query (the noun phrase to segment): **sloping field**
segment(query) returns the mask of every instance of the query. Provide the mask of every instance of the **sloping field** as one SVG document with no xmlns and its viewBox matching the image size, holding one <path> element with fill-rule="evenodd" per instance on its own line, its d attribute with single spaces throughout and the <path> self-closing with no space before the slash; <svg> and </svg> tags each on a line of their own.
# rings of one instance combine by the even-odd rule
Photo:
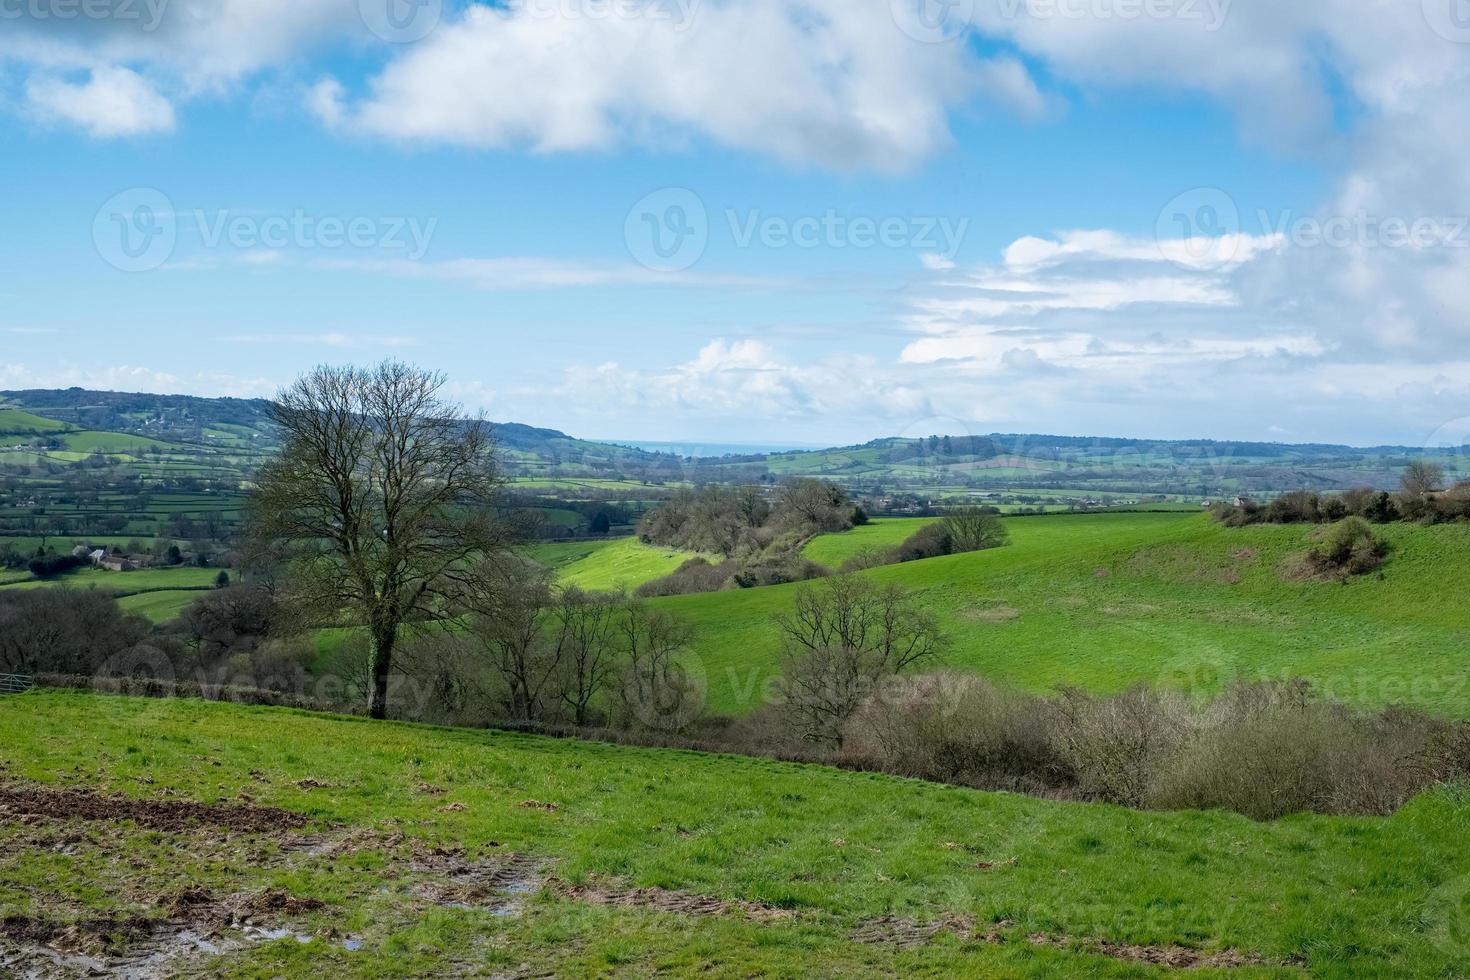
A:
<svg viewBox="0 0 1470 980">
<path fill-rule="evenodd" d="M 1141 682 L 1213 690 L 1229 677 L 1308 677 L 1343 699 L 1373 705 L 1406 701 L 1461 718 L 1470 714 L 1470 604 L 1443 598 L 1470 594 L 1470 525 L 1382 527 L 1394 549 L 1381 574 L 1343 584 L 1290 581 L 1282 567 L 1310 547 L 1313 529 L 1299 526 L 1220 527 L 1200 514 L 1123 513 L 1009 519 L 1014 544 L 1002 549 L 882 568 L 868 573 L 877 582 L 896 582 L 923 592 L 925 602 L 949 628 L 955 642 L 945 664 L 1039 691 L 1066 684 L 1110 692 Z M 764 703 L 780 650 L 771 619 L 791 606 L 793 585 L 657 600 L 664 607 L 689 619 L 698 629 L 697 667 L 705 674 L 714 709 L 740 714 Z M 811 546 L 834 557 L 844 547 L 834 539 L 820 539 Z M 856 546 L 864 529 L 842 539 Z"/>
<path fill-rule="evenodd" d="M 110 964 L 129 952 L 170 976 L 197 970 L 223 977 L 492 975 L 621 976 L 1162 976 L 1188 965 L 1193 976 L 1455 976 L 1466 963 L 1470 885 L 1470 796 L 1452 789 L 1426 795 L 1390 819 L 1299 817 L 1263 826 L 1229 814 L 1131 812 L 756 760 L 400 725 L 213 704 L 35 693 L 0 701 L 0 805 L 12 819 L 0 820 L 0 964 L 24 973 L 45 943 Z M 203 933 L 223 956 L 214 959 L 194 939 Z"/>
<path fill-rule="evenodd" d="M 809 542 L 803 551 L 803 557 L 833 569 L 839 568 L 845 561 L 867 550 L 886 550 L 897 546 L 926 524 L 932 523 L 935 518 L 880 518 L 841 534 L 820 535 Z"/>
<path fill-rule="evenodd" d="M 670 574 L 686 561 L 699 556 L 694 553 L 644 544 L 633 537 L 603 541 L 540 544 L 528 549 L 532 559 L 554 570 L 560 583 L 579 587 L 588 591 L 609 591 L 624 588 L 630 591 L 645 583 Z"/>
<path fill-rule="evenodd" d="M 53 419 L 46 418 L 12 408 L 0 408 L 0 434 L 23 434 L 52 433 L 67 429 L 67 424 Z"/>
</svg>

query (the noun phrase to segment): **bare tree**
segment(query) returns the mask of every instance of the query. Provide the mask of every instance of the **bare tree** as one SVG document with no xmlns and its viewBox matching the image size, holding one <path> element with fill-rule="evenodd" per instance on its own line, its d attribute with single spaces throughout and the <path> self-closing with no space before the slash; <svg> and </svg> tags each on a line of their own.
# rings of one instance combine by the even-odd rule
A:
<svg viewBox="0 0 1470 980">
<path fill-rule="evenodd" d="M 697 720 L 704 707 L 704 693 L 679 658 L 690 646 L 692 632 L 686 623 L 665 612 L 652 610 L 646 604 L 635 601 L 624 606 L 618 621 L 624 671 L 618 695 L 624 725 L 668 732 L 681 731 Z"/>
<path fill-rule="evenodd" d="M 777 492 L 774 511 L 781 523 L 822 531 L 835 531 L 844 530 L 852 525 L 853 506 L 845 490 L 835 484 L 813 478 L 792 478 L 783 482 Z"/>
<path fill-rule="evenodd" d="M 476 571 L 474 590 L 467 598 L 470 632 L 481 645 L 495 674 L 501 681 L 502 708 L 514 721 L 542 721 L 548 701 L 557 701 L 556 686 L 564 649 L 559 637 L 554 641 L 549 635 L 547 614 L 554 601 L 549 572 L 513 560 L 484 562 Z"/>
<path fill-rule="evenodd" d="M 936 658 L 948 643 L 934 616 L 921 608 L 915 595 L 895 585 L 880 587 L 857 575 L 838 575 L 797 591 L 794 612 L 776 618 L 777 626 L 784 636 L 783 675 L 785 683 L 785 710 L 793 726 L 807 740 L 840 745 L 844 724 L 885 679 L 899 675 L 914 665 Z"/>
<path fill-rule="evenodd" d="M 1404 491 L 1411 499 L 1422 499 L 1443 489 L 1447 473 L 1442 465 L 1421 459 L 1411 462 L 1401 475 L 1401 484 Z"/>
<path fill-rule="evenodd" d="M 552 613 L 556 647 L 560 650 L 561 671 L 557 693 L 577 726 L 587 726 L 593 703 L 604 692 L 620 663 L 616 622 L 619 609 L 626 601 L 623 596 L 590 594 L 573 587 L 560 590 Z"/>
<path fill-rule="evenodd" d="M 483 420 L 464 421 L 462 409 L 441 397 L 445 376 L 387 360 L 372 369 L 320 366 L 281 392 L 269 408 L 270 417 L 284 432 L 284 448 L 278 457 L 262 467 L 251 495 L 250 524 L 256 547 L 288 570 L 290 600 L 329 621 L 345 616 L 367 629 L 370 644 L 371 716 L 385 718 L 394 651 L 402 630 L 437 618 L 468 591 L 473 563 L 509 544 L 514 528 L 497 510 L 498 480 L 492 435 Z"/>
</svg>

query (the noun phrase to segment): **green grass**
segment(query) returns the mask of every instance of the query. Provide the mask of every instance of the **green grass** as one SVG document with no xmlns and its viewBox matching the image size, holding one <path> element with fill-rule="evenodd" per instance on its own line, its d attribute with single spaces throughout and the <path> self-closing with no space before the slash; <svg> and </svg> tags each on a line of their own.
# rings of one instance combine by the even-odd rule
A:
<svg viewBox="0 0 1470 980">
<path fill-rule="evenodd" d="M 143 593 L 118 599 L 118 604 L 125 612 L 141 615 L 156 624 L 169 622 L 178 617 L 186 607 L 198 599 L 202 593 L 196 590 L 189 591 L 164 591 Z"/>
<path fill-rule="evenodd" d="M 80 431 L 63 435 L 61 439 L 68 449 L 77 453 L 121 453 L 138 452 L 146 448 L 156 448 L 164 450 L 182 450 L 180 446 L 143 436 L 124 433 L 101 431 Z"/>
<path fill-rule="evenodd" d="M 846 532 L 818 536 L 808 543 L 803 552 L 805 558 L 836 570 L 848 559 L 866 550 L 886 550 L 897 546 L 923 526 L 932 522 L 935 518 L 880 518 Z"/>
<path fill-rule="evenodd" d="M 569 976 L 1151 976 L 1165 973 L 1071 948 L 1038 948 L 1024 937 L 1234 949 L 1276 965 L 1230 971 L 1231 976 L 1456 976 L 1466 963 L 1470 905 L 1470 794 L 1453 788 L 1426 795 L 1390 819 L 1294 817 L 1267 826 L 1222 813 L 1139 813 L 1105 806 L 1068 804 L 766 761 L 411 726 L 192 702 L 153 702 L 75 694 L 33 693 L 4 701 L 0 719 L 2 778 L 163 799 L 252 801 L 307 813 L 313 833 L 352 844 L 331 856 L 281 850 L 281 839 L 203 831 L 139 831 L 118 823 L 0 822 L 0 916 L 160 915 L 169 898 L 192 886 L 221 895 L 279 889 L 327 904 L 288 923 L 316 940 L 259 944 L 207 964 L 210 976 L 419 976 L 480 970 Z M 600 906 L 542 891 L 516 916 L 449 907 L 424 898 L 408 856 L 434 847 L 462 848 L 469 861 L 511 852 L 536 856 L 562 881 L 660 888 L 787 909 L 790 918 L 760 925 L 739 918 Z M 1000 944 L 943 936 L 909 951 L 850 937 L 866 921 L 886 914 L 929 920 L 972 915 L 982 930 L 1002 920 Z M 355 954 L 322 936 L 360 936 Z M 527 799 L 554 803 L 555 813 L 520 806 Z"/>
<path fill-rule="evenodd" d="M 1310 547 L 1311 528 L 1296 526 L 1221 527 L 1199 514 L 1121 513 L 1008 519 L 1014 544 L 997 550 L 881 568 L 868 573 L 874 580 L 919 590 L 954 638 L 945 664 L 1038 691 L 1067 683 L 1107 693 L 1141 682 L 1211 691 L 1231 677 L 1308 677 L 1344 700 L 1373 705 L 1406 702 L 1458 717 L 1470 716 L 1470 605 L 1455 598 L 1470 593 L 1470 525 L 1383 527 L 1394 548 L 1382 576 L 1355 578 L 1348 585 L 1286 581 L 1281 566 Z M 707 680 L 713 709 L 735 713 L 749 711 L 768 698 L 780 649 L 771 618 L 790 607 L 794 585 L 655 600 L 659 605 L 690 620 L 697 630 L 693 665 Z M 813 542 L 833 556 L 852 537 Z"/>
<path fill-rule="evenodd" d="M 134 593 L 152 590 L 198 588 L 214 585 L 220 569 L 178 566 L 169 568 L 154 568 L 125 572 L 114 572 L 90 568 L 86 568 L 51 579 L 39 580 L 32 577 L 4 587 L 13 588 L 38 588 L 51 587 L 94 588 L 114 593 Z"/>
<path fill-rule="evenodd" d="M 68 428 L 68 424 L 11 408 L 0 408 L 0 434 L 11 435 L 11 434 L 26 435 L 57 432 Z"/>
<path fill-rule="evenodd" d="M 588 591 L 610 591 L 622 588 L 632 590 L 645 583 L 668 575 L 685 562 L 698 556 L 694 553 L 644 544 L 633 537 L 603 541 L 540 544 L 527 549 L 533 560 L 553 569 L 562 584 L 574 585 Z"/>
</svg>

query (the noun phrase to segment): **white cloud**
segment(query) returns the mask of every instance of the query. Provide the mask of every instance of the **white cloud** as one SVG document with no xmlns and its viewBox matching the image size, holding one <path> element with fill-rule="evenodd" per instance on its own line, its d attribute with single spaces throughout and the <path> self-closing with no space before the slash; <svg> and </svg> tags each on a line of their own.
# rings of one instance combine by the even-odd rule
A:
<svg viewBox="0 0 1470 980">
<path fill-rule="evenodd" d="M 91 365 L 63 364 L 44 368 L 18 362 L 0 362 L 0 384 L 9 389 L 79 387 L 96 390 L 198 395 L 204 397 L 268 397 L 280 389 L 280 383 L 263 378 L 243 378 L 223 373 L 201 372 L 186 376 L 132 365 Z"/>
<path fill-rule="evenodd" d="M 330 332 L 318 334 L 256 334 L 234 335 L 223 338 L 228 342 L 248 344 L 264 344 L 273 345 L 286 344 L 354 349 L 369 348 L 388 348 L 393 349 L 417 346 L 420 342 L 418 338 L 407 336 L 395 336 L 369 335 L 341 332 Z"/>
<path fill-rule="evenodd" d="M 436 261 L 331 259 L 318 260 L 315 264 L 318 269 L 363 272 L 403 279 L 416 279 L 452 283 L 484 290 L 546 289 L 616 286 L 680 286 L 703 285 L 741 287 L 774 286 L 782 283 L 775 279 L 689 272 L 664 272 L 629 263 L 564 260 L 530 256 L 490 258 L 466 258 Z"/>
<path fill-rule="evenodd" d="M 84 83 L 73 83 L 54 76 L 31 77 L 26 84 L 26 96 L 32 111 L 44 118 L 52 118 L 80 127 L 93 137 L 104 138 L 170 132 L 176 127 L 173 106 L 141 76 L 127 68 L 99 67 L 92 70 Z"/>
<path fill-rule="evenodd" d="M 676 145 L 693 137 L 770 155 L 797 165 L 895 170 L 911 166 L 949 142 L 948 108 L 982 94 L 1029 114 L 1041 111 L 1043 99 L 1019 62 L 977 60 L 961 45 L 923 45 L 897 29 L 887 3 L 852 4 L 846 0 L 708 0 L 694 8 L 694 23 L 638 13 L 668 4 L 627 5 L 632 13 L 602 17 L 537 15 L 530 4 L 503 11 L 477 5 L 389 64 L 357 101 L 329 82 L 314 89 L 310 104 L 325 122 L 354 131 L 404 141 L 484 147 L 524 146 L 540 152 L 603 149 L 634 142 Z"/>
<path fill-rule="evenodd" d="M 682 420 L 718 420 L 723 426 L 737 426 L 743 421 L 801 420 L 809 422 L 842 413 L 908 418 L 933 414 L 921 388 L 895 380 L 873 359 L 845 356 L 804 363 L 793 362 L 760 341 L 715 339 L 701 348 L 692 360 L 665 368 L 645 369 L 613 362 L 569 369 L 555 397 L 591 408 L 596 413 L 614 413 L 626 417 L 653 412 L 678 412 Z"/>
</svg>

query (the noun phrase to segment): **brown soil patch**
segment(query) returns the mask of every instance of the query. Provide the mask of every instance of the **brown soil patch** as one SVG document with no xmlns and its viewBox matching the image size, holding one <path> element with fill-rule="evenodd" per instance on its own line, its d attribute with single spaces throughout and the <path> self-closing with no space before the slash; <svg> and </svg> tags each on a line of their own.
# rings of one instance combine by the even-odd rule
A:
<svg viewBox="0 0 1470 980">
<path fill-rule="evenodd" d="M 508 854 L 481 861 L 466 861 L 458 851 L 435 849 L 416 857 L 410 864 L 410 869 L 417 874 L 433 877 L 414 886 L 414 894 L 421 899 L 441 906 L 487 910 L 499 915 L 509 915 L 519 911 L 521 900 L 541 890 L 544 883 L 544 864 L 541 860 L 523 855 Z"/>
<path fill-rule="evenodd" d="M 297 897 L 278 889 L 249 894 L 245 893 L 217 897 L 204 888 L 194 887 L 185 890 L 171 898 L 163 907 L 172 920 L 187 922 L 192 925 L 216 928 L 226 925 L 248 924 L 261 917 L 297 916 L 322 910 L 327 904 L 317 899 Z"/>
<path fill-rule="evenodd" d="M 1180 969 L 1214 968 L 1225 969 L 1265 965 L 1267 961 L 1260 957 L 1231 950 L 1208 952 L 1177 946 L 1153 946 L 1118 943 L 1106 940 L 1079 940 L 1037 933 L 1027 936 L 1025 941 L 1031 945 L 1100 955 L 1122 961 Z M 850 936 L 854 941 L 900 949 L 912 949 L 931 943 L 945 932 L 964 940 L 976 940 L 991 944 L 1002 944 L 1008 940 L 1004 933 L 1015 924 L 1009 921 L 994 922 L 982 932 L 978 931 L 974 919 L 966 916 L 951 916 L 922 922 L 908 917 L 885 916 L 865 921 Z"/>
<path fill-rule="evenodd" d="M 1075 949 L 1119 960 L 1160 966 L 1176 969 L 1197 969 L 1204 968 L 1225 969 L 1265 965 L 1265 959 L 1231 950 L 1210 953 L 1178 946 L 1152 946 L 1117 943 L 1105 940 L 1091 940 L 1074 942 L 1065 938 L 1035 934 L 1028 937 L 1030 944 L 1060 949 Z"/>
<path fill-rule="evenodd" d="M 949 933 L 961 938 L 969 938 L 974 934 L 975 924 L 973 918 L 956 916 L 923 922 L 911 918 L 890 915 L 867 920 L 849 935 L 853 941 L 902 949 L 911 949 L 927 945 L 944 933 Z"/>
<path fill-rule="evenodd" d="M 788 919 L 795 915 L 792 911 L 752 902 L 720 899 L 658 888 L 623 889 L 604 884 L 573 885 L 556 879 L 547 882 L 548 888 L 561 897 L 603 906 L 647 909 L 674 914 L 712 916 L 738 916 L 757 922 L 768 922 Z"/>
<path fill-rule="evenodd" d="M 140 917 L 117 918 L 113 917 L 91 918 L 64 923 L 22 916 L 9 916 L 0 921 L 0 937 L 13 943 L 44 945 L 63 952 L 95 951 L 111 948 L 119 941 L 135 940 L 151 935 L 159 923 Z"/>
<path fill-rule="evenodd" d="M 16 816 L 32 816 L 99 821 L 129 820 L 153 830 L 175 831 L 201 826 L 214 826 L 241 833 L 266 833 L 305 826 L 307 818 L 300 814 L 275 808 L 246 805 L 208 804 L 190 801 L 132 799 L 121 795 L 106 796 L 88 791 L 21 786 L 0 786 L 0 819 Z"/>
</svg>

